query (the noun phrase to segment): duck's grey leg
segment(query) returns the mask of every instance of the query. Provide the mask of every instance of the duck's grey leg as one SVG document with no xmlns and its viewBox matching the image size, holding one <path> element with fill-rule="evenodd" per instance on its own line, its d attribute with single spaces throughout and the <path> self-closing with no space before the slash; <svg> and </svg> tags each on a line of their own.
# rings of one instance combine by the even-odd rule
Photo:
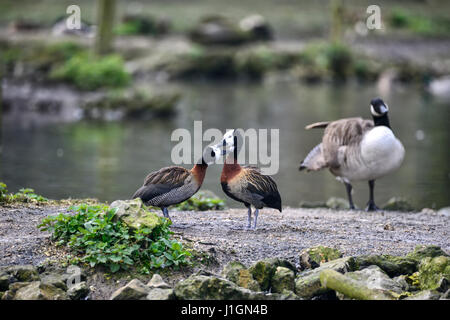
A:
<svg viewBox="0 0 450 320">
<path fill-rule="evenodd" d="M 346 182 L 344 182 L 346 189 L 349 202 L 349 208 L 352 210 L 356 209 L 355 208 L 352 198 L 352 193 L 351 195 L 352 189 L 352 185 L 350 183 Z"/>
<path fill-rule="evenodd" d="M 374 198 L 374 188 L 375 180 L 369 180 L 369 184 L 370 194 L 369 202 L 367 204 L 366 211 L 376 211 L 380 209 L 375 205 Z"/>
<path fill-rule="evenodd" d="M 254 214 L 255 216 L 254 225 L 253 229 L 256 230 L 257 220 L 259 212 L 259 209 L 256 208 Z"/>
<path fill-rule="evenodd" d="M 162 209 L 161 207 L 164 217 L 168 218 L 170 221 L 171 219 L 169 215 L 167 207 L 163 207 Z"/>
<path fill-rule="evenodd" d="M 251 215 L 252 211 L 251 210 L 251 206 L 248 206 L 248 223 L 247 227 L 248 229 L 251 228 Z"/>
</svg>

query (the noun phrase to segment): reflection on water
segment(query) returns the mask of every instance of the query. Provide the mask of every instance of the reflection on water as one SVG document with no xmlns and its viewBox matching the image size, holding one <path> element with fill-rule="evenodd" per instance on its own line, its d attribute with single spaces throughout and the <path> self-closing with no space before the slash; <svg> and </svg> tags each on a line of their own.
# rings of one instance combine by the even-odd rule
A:
<svg viewBox="0 0 450 320">
<path fill-rule="evenodd" d="M 280 128 L 280 171 L 274 177 L 279 187 L 284 205 L 297 206 L 300 201 L 321 201 L 333 196 L 345 197 L 345 189 L 329 172 L 307 173 L 297 171 L 299 163 L 312 147 L 319 143 L 322 131 L 305 131 L 304 126 L 313 122 L 356 116 L 370 117 L 368 102 L 378 94 L 373 86 L 348 85 L 344 86 L 306 86 L 298 84 L 254 85 L 236 84 L 197 84 L 179 85 L 185 96 L 179 106 L 179 117 L 170 121 L 147 121 L 99 123 L 89 122 L 21 126 L 17 117 L 13 120 L 6 114 L 3 119 L 0 179 L 13 191 L 25 186 L 35 188 L 37 192 L 51 198 L 82 197 L 94 197 L 109 201 L 127 198 L 141 185 L 147 173 L 171 164 L 170 160 L 171 148 L 176 144 L 169 140 L 173 129 L 180 128 L 193 129 L 193 120 L 203 120 L 203 130 L 209 128 Z M 450 110 L 448 103 L 440 102 L 424 96 L 412 86 L 392 91 L 390 97 L 383 97 L 390 107 L 391 126 L 406 148 L 406 156 L 403 166 L 392 175 L 376 182 L 376 200 L 380 205 L 393 196 L 406 196 L 417 206 L 440 207 L 449 205 L 450 169 L 449 154 L 450 132 L 449 128 Z M 221 166 L 213 165 L 208 170 L 203 188 L 209 189 L 225 198 L 219 183 Z M 366 183 L 355 184 L 354 198 L 358 206 L 364 207 L 368 199 L 368 188 Z M 227 198 L 227 204 L 231 206 L 240 205 Z"/>
</svg>

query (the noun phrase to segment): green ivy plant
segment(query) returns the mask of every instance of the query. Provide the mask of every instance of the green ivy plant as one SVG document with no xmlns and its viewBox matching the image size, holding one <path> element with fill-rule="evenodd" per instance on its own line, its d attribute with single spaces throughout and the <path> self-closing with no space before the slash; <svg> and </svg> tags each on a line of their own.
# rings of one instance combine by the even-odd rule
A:
<svg viewBox="0 0 450 320">
<path fill-rule="evenodd" d="M 0 182 L 0 203 L 5 203 L 20 202 L 24 203 L 37 202 L 48 202 L 49 200 L 42 196 L 35 193 L 34 189 L 28 188 L 24 188 L 20 189 L 18 193 L 8 193 L 7 186 L 5 183 Z"/>
<path fill-rule="evenodd" d="M 169 238 L 172 233 L 169 229 L 171 222 L 165 218 L 163 223 L 152 230 L 144 227 L 137 229 L 131 229 L 119 220 L 114 219 L 116 209 L 112 209 L 105 205 L 91 205 L 83 204 L 70 207 L 74 214 L 67 214 L 61 213 L 57 215 L 44 218 L 38 227 L 43 231 L 51 231 L 52 239 L 58 245 L 65 245 L 71 250 L 75 257 L 69 263 L 84 263 L 94 267 L 98 265 L 108 267 L 112 273 L 121 270 L 127 270 L 133 266 L 138 267 L 142 273 L 149 273 L 151 269 L 157 269 L 170 267 L 177 268 L 182 265 L 186 265 L 190 263 L 188 259 L 192 254 L 184 249 L 182 244 L 176 240 Z"/>
</svg>

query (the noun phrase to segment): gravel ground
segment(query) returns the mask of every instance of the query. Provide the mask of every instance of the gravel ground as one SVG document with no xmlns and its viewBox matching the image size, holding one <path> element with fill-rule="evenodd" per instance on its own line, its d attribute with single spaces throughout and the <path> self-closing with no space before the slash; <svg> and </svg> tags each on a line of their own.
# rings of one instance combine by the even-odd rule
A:
<svg viewBox="0 0 450 320">
<path fill-rule="evenodd" d="M 383 212 L 370 213 L 359 211 L 338 211 L 327 209 L 314 209 L 284 208 L 282 213 L 269 209 L 260 210 L 257 230 L 246 230 L 247 214 L 245 208 L 220 211 L 192 212 L 171 212 L 175 236 L 190 244 L 195 249 L 206 252 L 217 260 L 216 268 L 220 268 L 229 261 L 236 259 L 248 264 L 263 258 L 276 256 L 286 258 L 295 263 L 301 249 L 318 245 L 323 245 L 340 249 L 346 255 L 375 254 L 388 254 L 401 255 L 411 251 L 417 244 L 435 244 L 441 246 L 445 251 L 450 251 L 450 218 L 439 215 L 432 211 L 425 211 L 417 213 Z M 62 253 L 49 246 L 49 234 L 39 231 L 36 227 L 43 217 L 65 211 L 67 207 L 49 206 L 0 207 L 0 265 L 29 264 L 38 265 L 46 259 Z"/>
</svg>

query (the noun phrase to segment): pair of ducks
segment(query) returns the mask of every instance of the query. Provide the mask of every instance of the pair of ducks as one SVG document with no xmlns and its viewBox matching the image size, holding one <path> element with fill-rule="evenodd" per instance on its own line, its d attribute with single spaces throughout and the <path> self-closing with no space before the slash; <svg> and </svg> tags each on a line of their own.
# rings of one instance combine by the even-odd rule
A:
<svg viewBox="0 0 450 320">
<path fill-rule="evenodd" d="M 399 168 L 404 158 L 404 147 L 391 130 L 388 115 L 389 108 L 380 98 L 371 100 L 370 109 L 373 120 L 365 120 L 361 118 L 348 118 L 330 122 L 320 122 L 309 125 L 305 129 L 318 128 L 325 128 L 322 142 L 312 149 L 301 164 L 299 170 L 316 171 L 326 168 L 339 180 L 344 183 L 348 197 L 350 208 L 355 209 L 351 194 L 353 181 L 368 181 L 370 190 L 369 202 L 366 211 L 378 210 L 374 201 L 374 184 L 375 180 L 386 175 Z M 217 158 L 227 155 L 220 179 L 222 188 L 225 194 L 235 200 L 244 204 L 248 210 L 248 223 L 247 228 L 251 228 L 252 214 L 251 206 L 255 207 L 253 228 L 256 229 L 259 210 L 265 207 L 273 208 L 282 211 L 281 198 L 276 184 L 272 178 L 262 174 L 256 167 L 242 167 L 237 162 L 238 148 L 236 130 L 230 130 L 224 135 L 222 143 L 207 148 L 212 158 Z M 201 163 L 197 164 L 190 170 L 177 166 L 170 166 L 151 173 L 146 178 L 142 187 L 135 192 L 132 199 L 140 197 L 146 205 L 160 207 L 165 217 L 169 218 L 168 206 L 185 201 L 195 194 L 201 187 L 209 164 L 203 156 Z"/>
</svg>

